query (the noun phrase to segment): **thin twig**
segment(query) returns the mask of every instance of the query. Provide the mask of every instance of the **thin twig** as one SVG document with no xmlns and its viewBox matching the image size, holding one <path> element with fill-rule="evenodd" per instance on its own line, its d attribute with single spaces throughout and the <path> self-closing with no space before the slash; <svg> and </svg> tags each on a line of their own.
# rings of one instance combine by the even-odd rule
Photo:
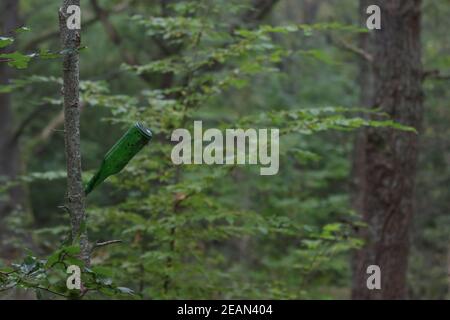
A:
<svg viewBox="0 0 450 320">
<path fill-rule="evenodd" d="M 52 294 L 60 296 L 65 298 L 69 298 L 69 296 L 53 291 L 48 288 L 41 287 L 37 286 L 39 287 L 32 287 L 35 289 L 43 290 Z"/>
<path fill-rule="evenodd" d="M 336 45 L 341 48 L 351 52 L 361 57 L 365 60 L 370 63 L 372 63 L 374 59 L 372 55 L 368 52 L 359 47 L 355 46 L 348 42 L 343 39 L 338 39 Z"/>
<path fill-rule="evenodd" d="M 91 252 L 100 247 L 108 246 L 109 245 L 118 243 L 122 243 L 124 241 L 120 240 L 109 240 L 111 241 L 99 242 L 98 242 L 92 247 Z"/>
</svg>

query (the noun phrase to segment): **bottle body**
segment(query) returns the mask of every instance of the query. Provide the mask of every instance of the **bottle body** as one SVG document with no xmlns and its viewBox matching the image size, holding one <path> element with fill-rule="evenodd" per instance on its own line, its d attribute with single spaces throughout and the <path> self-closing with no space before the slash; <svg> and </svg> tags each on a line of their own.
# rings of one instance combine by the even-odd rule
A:
<svg viewBox="0 0 450 320">
<path fill-rule="evenodd" d="M 88 194 L 110 176 L 119 173 L 138 152 L 149 142 L 152 137 L 151 131 L 141 123 L 137 123 L 128 130 L 105 155 L 100 167 L 96 174 L 90 180 L 85 189 L 85 194 Z"/>
</svg>

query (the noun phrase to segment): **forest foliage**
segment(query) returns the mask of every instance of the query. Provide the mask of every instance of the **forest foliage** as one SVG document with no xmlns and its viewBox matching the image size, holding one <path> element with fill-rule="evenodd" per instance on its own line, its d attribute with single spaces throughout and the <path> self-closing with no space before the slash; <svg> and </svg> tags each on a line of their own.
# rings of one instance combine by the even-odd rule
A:
<svg viewBox="0 0 450 320">
<path fill-rule="evenodd" d="M 83 179 L 87 182 L 99 165 L 104 154 L 129 126 L 138 121 L 145 121 L 154 133 L 153 140 L 120 174 L 111 178 L 87 198 L 88 228 L 92 249 L 92 266 L 87 266 L 78 257 L 80 248 L 69 240 L 69 217 L 63 206 L 65 194 L 64 142 L 59 128 L 44 138 L 40 133 L 59 113 L 62 105 L 60 68 L 61 52 L 57 37 L 27 51 L 24 44 L 58 26 L 44 18 L 56 16 L 58 4 L 51 0 L 12 35 L 0 37 L 0 48 L 18 43 L 17 51 L 0 54 L 1 62 L 17 69 L 15 79 L 0 88 L 0 93 L 12 93 L 18 118 L 25 122 L 27 113 L 33 115 L 24 128 L 20 138 L 25 170 L 21 176 L 0 186 L 0 193 L 18 185 L 27 189 L 30 201 L 8 217 L 8 224 L 15 232 L 10 241 L 24 252 L 23 257 L 0 268 L 0 291 L 16 287 L 33 290 L 38 298 L 81 297 L 66 288 L 67 265 L 79 265 L 83 271 L 84 298 L 202 299 L 206 298 L 287 299 L 347 297 L 349 287 L 349 253 L 363 244 L 354 234 L 354 229 L 366 227 L 351 208 L 348 189 L 351 151 L 355 130 L 368 126 L 415 130 L 392 121 L 382 113 L 361 108 L 358 104 L 355 55 L 334 45 L 335 39 L 354 41 L 365 29 L 357 24 L 357 7 L 349 0 L 346 12 L 335 9 L 338 4 L 323 4 L 323 14 L 313 23 L 300 23 L 284 11 L 296 3 L 278 4 L 270 16 L 262 21 L 246 21 L 251 5 L 248 1 L 183 1 L 164 6 L 148 5 L 138 1 L 123 13 L 111 14 L 109 20 L 121 37 L 118 45 L 100 22 L 83 28 L 81 55 L 82 147 Z M 277 176 L 261 177 L 253 167 L 237 165 L 218 166 L 174 165 L 170 159 L 172 131 L 177 128 L 191 129 L 194 120 L 200 120 L 209 128 L 281 128 L 280 171 Z M 442 223 L 432 222 L 424 216 L 418 220 L 419 228 L 425 230 L 416 243 L 411 276 L 418 294 L 436 297 L 445 294 L 445 275 L 439 274 L 440 282 L 431 288 L 422 282 L 424 260 L 423 241 L 445 244 L 445 213 L 447 191 L 431 196 L 437 203 L 433 212 Z M 449 136 L 444 121 L 431 112 L 428 121 L 445 132 L 428 132 L 425 145 L 436 168 L 426 167 L 436 179 L 441 166 L 448 181 L 448 168 L 438 150 L 449 151 L 448 138 L 445 147 L 435 145 L 434 135 Z M 429 34 L 426 51 L 429 65 L 449 68 L 448 45 L 439 42 L 434 34 Z M 434 81 L 427 87 L 432 96 L 430 104 L 445 120 L 450 115 L 445 109 L 446 87 Z M 23 1 L 23 12 L 32 13 L 40 4 L 33 1 Z M 103 8 L 112 12 L 119 1 L 101 1 Z M 423 189 L 433 183 L 424 172 L 421 177 Z M 32 245 L 24 249 L 23 236 L 32 236 Z M 87 4 L 84 13 L 87 19 L 96 11 Z M 435 254 L 445 256 L 446 248 L 436 245 Z M 369 120 L 367 112 L 375 113 L 378 120 Z M 447 59 L 435 53 L 447 49 Z M 428 4 L 432 11 L 441 4 Z M 429 203 L 422 198 L 421 208 Z"/>
</svg>

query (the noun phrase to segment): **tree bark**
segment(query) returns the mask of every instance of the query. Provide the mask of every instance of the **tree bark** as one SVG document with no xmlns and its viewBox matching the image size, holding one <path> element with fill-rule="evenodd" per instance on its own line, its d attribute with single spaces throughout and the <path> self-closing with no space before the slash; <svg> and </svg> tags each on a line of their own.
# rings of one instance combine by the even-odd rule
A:
<svg viewBox="0 0 450 320">
<path fill-rule="evenodd" d="M 8 180 L 14 180 L 20 174 L 21 168 L 21 161 L 18 141 L 14 137 L 14 122 L 11 101 L 11 95 L 8 93 L 0 94 L 0 179 L 5 178 Z M 17 186 L 8 190 L 6 194 L 0 195 L 0 243 L 11 235 L 12 230 L 8 230 L 7 225 L 3 220 L 15 210 L 20 208 L 24 202 L 24 192 L 21 186 Z M 14 30 L 18 27 L 19 21 L 19 1 L 15 0 L 3 0 L 0 5 L 0 35 L 6 36 L 11 36 Z M 5 63 L 0 63 L 0 85 L 8 84 L 13 75 L 13 69 Z M 0 255 L 2 258 L 11 259 L 16 255 L 12 247 L 3 247 Z M 0 52 L 8 52 L 14 49 L 14 45 L 0 50 Z"/>
<path fill-rule="evenodd" d="M 67 21 L 68 17 L 67 10 L 68 6 L 73 5 L 80 6 L 80 0 L 63 0 L 63 4 L 59 11 L 60 23 L 61 40 L 63 52 L 63 80 L 64 116 L 65 139 L 67 174 L 67 196 L 68 208 L 70 215 L 73 242 L 79 244 L 81 248 L 81 257 L 88 266 L 90 262 L 90 251 L 87 234 L 86 216 L 85 209 L 85 198 L 82 180 L 80 141 L 80 111 L 79 88 L 79 51 L 81 40 L 80 30 L 69 30 L 67 27 Z"/>
<path fill-rule="evenodd" d="M 359 234 L 365 241 L 364 247 L 355 253 L 353 263 L 353 278 L 352 299 L 407 299 L 407 287 L 406 278 L 409 250 L 409 235 L 413 213 L 414 188 L 418 150 L 418 135 L 414 133 L 390 129 L 368 128 L 364 132 L 358 145 L 354 164 L 356 177 L 355 209 L 360 213 L 367 227 L 360 230 Z M 368 45 L 373 51 L 373 94 L 371 99 L 366 101 L 366 97 L 362 97 L 362 101 L 386 113 L 395 121 L 415 128 L 419 131 L 423 116 L 422 69 L 421 58 L 421 0 L 374 0 L 369 3 L 377 5 L 381 8 L 382 30 L 374 30 Z M 368 276 L 365 271 L 369 265 L 378 265 L 381 270 L 381 290 L 368 290 L 366 283 Z M 368 3 L 364 0 L 361 5 L 366 7 Z M 362 84 L 367 87 L 367 81 Z"/>
</svg>

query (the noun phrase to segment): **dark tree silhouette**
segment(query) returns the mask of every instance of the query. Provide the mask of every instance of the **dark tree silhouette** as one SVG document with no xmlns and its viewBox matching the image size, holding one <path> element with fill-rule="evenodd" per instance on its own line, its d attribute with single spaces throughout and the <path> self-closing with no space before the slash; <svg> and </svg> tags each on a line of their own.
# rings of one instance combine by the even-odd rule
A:
<svg viewBox="0 0 450 320">
<path fill-rule="evenodd" d="M 406 275 L 408 262 L 409 244 L 409 234 L 413 213 L 413 199 L 418 149 L 418 135 L 414 133 L 384 128 L 370 128 L 365 130 L 359 142 L 355 164 L 356 188 L 355 207 L 369 227 L 361 229 L 360 233 L 366 241 L 365 246 L 355 254 L 352 298 L 357 299 L 401 299 L 407 297 Z M 422 121 L 423 107 L 421 48 L 421 0 L 379 0 L 370 2 L 381 7 L 382 29 L 374 31 L 367 48 L 373 50 L 373 93 L 369 102 L 372 108 L 378 108 L 399 123 L 419 129 Z M 366 270 L 369 265 L 380 265 L 382 290 L 368 290 L 366 286 L 367 275 Z"/>
</svg>

